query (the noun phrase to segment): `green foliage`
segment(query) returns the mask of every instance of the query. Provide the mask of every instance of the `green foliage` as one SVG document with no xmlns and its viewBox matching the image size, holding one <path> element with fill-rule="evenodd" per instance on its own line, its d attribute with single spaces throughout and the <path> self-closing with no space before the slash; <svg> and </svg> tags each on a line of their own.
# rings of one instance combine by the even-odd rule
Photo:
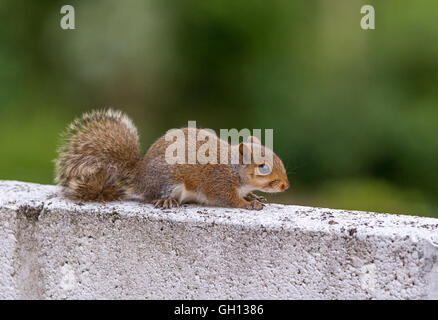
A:
<svg viewBox="0 0 438 320">
<path fill-rule="evenodd" d="M 404 190 L 384 181 L 378 180 L 360 179 L 358 180 L 342 180 L 326 184 L 319 192 L 319 198 L 324 200 L 321 201 L 322 206 L 347 209 L 354 209 L 359 207 L 363 210 L 379 212 L 386 212 L 421 215 L 433 215 L 433 208 L 427 202 L 420 192 L 413 190 Z"/>
<path fill-rule="evenodd" d="M 59 134 L 73 118 L 86 110 L 104 107 L 120 108 L 130 114 L 138 126 L 144 148 L 167 129 L 186 125 L 188 120 L 196 120 L 199 127 L 220 128 L 274 128 L 274 149 L 283 159 L 289 170 L 293 189 L 278 197 L 282 202 L 367 210 L 408 213 L 437 216 L 438 172 L 437 168 L 438 150 L 438 27 L 436 23 L 437 1 L 423 0 L 412 2 L 343 0 L 275 1 L 176 1 L 140 0 L 72 1 L 76 11 L 76 30 L 64 31 L 59 26 L 61 1 L 37 2 L 6 0 L 0 3 L 0 156 L 0 178 L 50 183 L 53 178 L 53 163 Z M 360 28 L 360 7 L 365 4 L 373 4 L 376 11 L 376 30 L 365 31 Z"/>
</svg>

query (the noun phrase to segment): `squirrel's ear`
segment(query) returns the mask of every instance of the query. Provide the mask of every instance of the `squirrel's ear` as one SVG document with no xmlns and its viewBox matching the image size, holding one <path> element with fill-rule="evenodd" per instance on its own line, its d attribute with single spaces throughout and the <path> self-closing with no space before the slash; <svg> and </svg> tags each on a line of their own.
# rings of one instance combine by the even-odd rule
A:
<svg viewBox="0 0 438 320">
<path fill-rule="evenodd" d="M 250 146 L 246 143 L 243 142 L 239 144 L 239 151 L 240 155 L 242 155 L 241 159 L 242 159 L 244 164 L 250 164 L 251 162 L 252 151 Z"/>
<path fill-rule="evenodd" d="M 261 142 L 257 137 L 253 136 L 249 136 L 247 140 L 248 142 L 253 144 L 257 144 L 261 145 Z"/>
</svg>

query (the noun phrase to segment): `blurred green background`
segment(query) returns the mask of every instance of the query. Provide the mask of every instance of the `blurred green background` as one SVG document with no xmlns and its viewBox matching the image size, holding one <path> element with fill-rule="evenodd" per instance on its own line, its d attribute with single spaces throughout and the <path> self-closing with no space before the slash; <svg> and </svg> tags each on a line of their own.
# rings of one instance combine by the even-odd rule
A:
<svg viewBox="0 0 438 320">
<path fill-rule="evenodd" d="M 285 194 L 270 195 L 270 200 L 284 203 L 432 216 L 438 217 L 438 89 L 438 2 L 434 0 L 403 1 L 337 0 L 279 1 L 168 0 L 44 1 L 1 0 L 0 6 L 0 178 L 53 184 L 53 164 L 60 133 L 73 118 L 92 108 L 111 107 L 126 111 L 139 127 L 143 150 L 168 129 L 187 125 L 187 120 L 196 120 L 198 127 L 218 128 L 274 128 L 274 150 L 284 160 L 292 186 Z M 360 7 L 365 4 L 372 4 L 376 11 L 376 30 L 365 31 L 360 28 Z M 60 7 L 65 4 L 73 5 L 76 12 L 76 30 L 60 29 Z"/>
</svg>

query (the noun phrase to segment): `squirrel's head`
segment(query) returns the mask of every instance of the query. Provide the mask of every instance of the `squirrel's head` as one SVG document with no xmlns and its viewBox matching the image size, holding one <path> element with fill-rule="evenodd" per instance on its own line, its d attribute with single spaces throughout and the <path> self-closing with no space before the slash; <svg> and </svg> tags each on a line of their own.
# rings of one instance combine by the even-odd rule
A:
<svg viewBox="0 0 438 320">
<path fill-rule="evenodd" d="M 239 144 L 239 151 L 242 162 L 245 158 L 249 160 L 242 163 L 249 163 L 244 166 L 244 174 L 247 185 L 255 190 L 272 193 L 286 191 L 289 187 L 289 183 L 286 171 L 280 158 L 270 149 L 262 145 L 259 139 L 253 136 L 249 136 L 248 142 L 243 142 Z"/>
</svg>

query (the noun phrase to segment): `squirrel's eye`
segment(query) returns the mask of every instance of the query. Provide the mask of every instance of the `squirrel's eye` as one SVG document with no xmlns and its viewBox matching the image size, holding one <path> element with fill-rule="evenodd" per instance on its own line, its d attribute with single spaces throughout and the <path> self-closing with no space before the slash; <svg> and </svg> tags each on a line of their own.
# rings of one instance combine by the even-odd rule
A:
<svg viewBox="0 0 438 320">
<path fill-rule="evenodd" d="M 270 167 L 265 164 L 262 164 L 258 166 L 258 170 L 261 175 L 265 175 L 270 173 L 271 171 Z"/>
</svg>

